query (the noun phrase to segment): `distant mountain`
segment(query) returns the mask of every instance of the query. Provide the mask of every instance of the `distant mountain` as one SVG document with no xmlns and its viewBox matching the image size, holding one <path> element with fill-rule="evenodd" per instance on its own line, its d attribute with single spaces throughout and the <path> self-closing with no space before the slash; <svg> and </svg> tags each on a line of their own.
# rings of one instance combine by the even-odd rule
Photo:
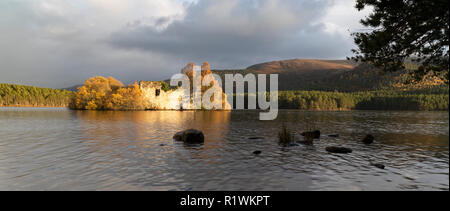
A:
<svg viewBox="0 0 450 211">
<path fill-rule="evenodd" d="M 253 65 L 245 69 L 261 74 L 276 74 L 274 73 L 283 74 L 291 74 L 308 75 L 323 74 L 328 73 L 335 74 L 351 70 L 355 68 L 356 64 L 345 60 L 325 60 L 303 59 L 293 59 L 291 60 L 274 61 Z"/>
<path fill-rule="evenodd" d="M 384 88 L 391 88 L 398 85 L 404 76 L 400 72 L 388 73 L 382 71 L 368 64 L 362 63 L 358 63 L 346 60 L 328 60 L 306 59 L 292 59 L 288 60 L 274 61 L 251 65 L 245 69 L 223 70 L 211 70 L 215 73 L 221 76 L 224 82 L 224 74 L 234 74 L 239 73 L 245 75 L 249 73 L 258 74 L 279 74 L 279 90 L 307 90 L 336 91 L 347 92 L 376 90 Z M 443 83 L 439 81 L 434 80 L 423 84 L 427 86 L 429 84 L 438 85 Z M 63 90 L 75 91 L 82 85 L 72 86 Z M 415 67 L 413 64 L 407 63 L 406 66 L 411 69 Z M 171 80 L 165 80 L 168 84 Z"/>
<path fill-rule="evenodd" d="M 248 73 L 261 74 L 279 74 L 279 90 L 300 90 L 353 91 L 361 91 L 378 89 L 383 87 L 390 86 L 394 83 L 399 80 L 399 73 L 385 73 L 378 70 L 367 64 L 360 64 L 346 60 L 326 60 L 304 59 L 292 59 L 290 60 L 275 61 L 252 65 L 245 69 L 241 70 L 214 70 L 213 72 L 223 76 L 225 73 L 240 73 L 244 75 Z"/>
<path fill-rule="evenodd" d="M 82 85 L 75 85 L 75 86 L 64 88 L 62 88 L 62 90 L 73 91 L 77 91 L 78 89 L 78 87 L 84 86 Z"/>
</svg>

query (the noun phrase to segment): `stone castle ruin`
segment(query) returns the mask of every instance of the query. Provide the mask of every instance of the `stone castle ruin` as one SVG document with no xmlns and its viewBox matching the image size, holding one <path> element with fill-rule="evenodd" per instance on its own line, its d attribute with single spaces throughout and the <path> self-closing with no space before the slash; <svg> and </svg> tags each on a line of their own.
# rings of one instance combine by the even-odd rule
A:
<svg viewBox="0 0 450 211">
<path fill-rule="evenodd" d="M 194 104 L 192 95 L 192 82 L 190 88 L 190 92 L 191 94 L 189 102 L 182 103 L 184 93 L 185 95 L 185 90 L 181 87 L 169 87 L 166 82 L 158 81 L 140 81 L 139 86 L 142 91 L 145 109 L 152 110 L 173 110 L 194 109 Z M 222 94 L 222 99 L 212 99 L 212 101 L 223 105 L 221 110 L 230 110 L 231 108 L 230 104 L 227 102 L 227 98 L 221 87 L 217 86 L 213 86 L 208 89 L 215 89 L 214 92 Z M 193 63 L 189 63 L 183 69 L 182 67 L 181 73 L 186 75 L 190 78 L 191 82 L 193 77 L 195 77 L 196 71 L 194 70 L 195 64 Z M 209 65 L 206 61 L 201 67 L 201 74 L 202 78 L 206 75 L 212 73 Z M 207 87 L 202 87 L 202 93 L 206 88 Z M 219 100 L 223 102 L 215 102 Z M 219 82 L 214 81 L 215 84 Z"/>
<path fill-rule="evenodd" d="M 181 102 L 182 97 L 185 92 L 180 88 L 172 90 L 163 90 L 163 82 L 144 81 L 140 81 L 139 85 L 143 95 L 145 109 L 154 110 L 178 110 L 182 109 Z"/>
</svg>

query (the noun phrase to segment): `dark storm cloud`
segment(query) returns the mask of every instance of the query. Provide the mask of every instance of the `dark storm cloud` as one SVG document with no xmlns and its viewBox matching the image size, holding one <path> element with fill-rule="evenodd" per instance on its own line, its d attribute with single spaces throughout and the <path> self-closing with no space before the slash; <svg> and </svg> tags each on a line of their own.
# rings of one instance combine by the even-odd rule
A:
<svg viewBox="0 0 450 211">
<path fill-rule="evenodd" d="M 326 32 L 323 24 L 317 21 L 326 14 L 326 9 L 332 5 L 329 1 L 278 1 L 268 0 L 266 1 L 223 1 L 219 4 L 215 1 L 200 1 L 188 8 L 186 17 L 169 25 L 165 30 L 158 30 L 153 27 L 143 26 L 128 27 L 121 30 L 112 35 L 110 42 L 113 46 L 125 49 L 137 49 L 142 51 L 157 52 L 179 58 L 185 61 L 192 61 L 196 62 L 207 61 L 216 66 L 223 68 L 243 67 L 258 62 L 274 59 L 306 57 L 311 58 L 342 58 L 349 53 L 351 43 L 348 39 L 337 34 Z"/>
<path fill-rule="evenodd" d="M 169 78 L 172 74 L 177 73 L 188 62 L 200 63 L 208 60 L 214 68 L 243 68 L 256 63 L 274 60 L 297 58 L 343 58 L 349 54 L 353 45 L 346 27 L 355 26 L 359 18 L 355 17 L 354 0 L 215 0 L 134 0 L 120 1 L 98 0 L 72 1 L 48 0 L 20 1 L 12 0 L 1 0 L 0 8 L 0 83 L 12 83 L 62 88 L 82 83 L 86 79 L 95 75 L 112 76 L 126 83 L 138 80 L 160 80 Z"/>
</svg>

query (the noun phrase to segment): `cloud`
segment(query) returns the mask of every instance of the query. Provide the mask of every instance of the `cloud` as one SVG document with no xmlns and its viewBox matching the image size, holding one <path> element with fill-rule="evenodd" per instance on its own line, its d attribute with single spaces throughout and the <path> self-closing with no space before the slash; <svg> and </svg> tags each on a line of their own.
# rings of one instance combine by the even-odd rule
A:
<svg viewBox="0 0 450 211">
<path fill-rule="evenodd" d="M 154 53 L 132 51 L 115 48 L 105 43 L 105 38 L 118 29 L 133 22 L 139 22 L 148 26 L 161 27 L 165 24 L 169 24 L 171 20 L 167 20 L 163 24 L 158 18 L 165 17 L 182 18 L 185 10 L 185 2 L 176 0 L 158 1 L 140 1 L 136 0 L 124 1 L 89 0 L 81 2 L 52 0 L 20 1 L 12 1 L 6 0 L 0 2 L 0 65 L 0 83 L 13 83 L 34 85 L 50 87 L 67 87 L 81 83 L 86 79 L 94 75 L 111 75 L 127 82 L 137 80 L 142 76 L 152 79 L 162 79 L 168 76 L 157 72 L 171 62 Z"/>
<path fill-rule="evenodd" d="M 148 52 L 157 52 L 180 58 L 185 61 L 210 61 L 210 63 L 224 68 L 241 67 L 266 60 L 299 57 L 328 58 L 343 58 L 349 50 L 349 41 L 326 30 L 326 25 L 316 21 L 326 15 L 326 9 L 333 5 L 332 2 L 324 1 L 273 0 L 249 1 L 227 0 L 229 1 L 200 1 L 188 8 L 184 19 L 175 21 L 161 31 L 156 30 L 152 27 L 127 27 L 113 34 L 110 41 L 113 46 L 124 49 L 135 49 Z"/>
<path fill-rule="evenodd" d="M 159 80 L 169 78 L 173 73 L 177 73 L 187 62 L 200 62 L 209 61 L 213 68 L 241 68 L 260 62 L 282 59 L 297 58 L 343 58 L 349 54 L 353 44 L 348 31 L 359 26 L 357 18 L 352 17 L 357 13 L 352 0 L 323 1 L 319 0 L 227 0 L 218 1 L 198 0 L 168 0 L 164 1 L 152 0 L 135 0 L 121 1 L 99 0 L 71 1 L 47 0 L 23 1 L 4 0 L 0 2 L 0 77 L 0 83 L 16 83 L 52 87 L 66 87 L 77 84 L 94 75 L 111 75 L 127 83 L 137 80 Z"/>
</svg>

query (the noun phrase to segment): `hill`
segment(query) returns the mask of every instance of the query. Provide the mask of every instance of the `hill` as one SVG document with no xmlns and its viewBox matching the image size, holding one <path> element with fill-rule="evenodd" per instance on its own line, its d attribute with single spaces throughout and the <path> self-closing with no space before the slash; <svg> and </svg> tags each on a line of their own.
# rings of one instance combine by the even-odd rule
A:
<svg viewBox="0 0 450 211">
<path fill-rule="evenodd" d="M 400 88 L 404 89 L 409 87 L 400 83 L 405 80 L 405 76 L 401 72 L 387 73 L 379 70 L 370 65 L 362 63 L 357 63 L 346 60 L 328 60 L 306 59 L 291 59 L 289 60 L 273 61 L 252 65 L 244 69 L 211 70 L 215 73 L 221 76 L 224 82 L 224 74 L 235 74 L 239 73 L 245 75 L 249 73 L 258 74 L 279 74 L 279 90 L 333 91 L 350 92 L 375 90 L 384 89 Z M 443 83 L 441 81 L 437 81 L 433 79 L 414 85 L 414 88 L 429 88 Z M 76 91 L 79 85 L 63 89 L 70 91 Z M 415 68 L 417 65 L 406 63 L 407 68 Z M 164 82 L 170 83 L 169 79 Z"/>
<path fill-rule="evenodd" d="M 259 74 L 290 74 L 309 75 L 322 74 L 327 73 L 336 74 L 351 70 L 357 65 L 345 60 L 325 60 L 303 59 L 292 59 L 290 60 L 275 61 L 252 65 L 245 69 L 247 69 Z"/>
<path fill-rule="evenodd" d="M 367 64 L 360 64 L 345 60 L 326 60 L 304 59 L 290 59 L 292 60 L 275 61 L 258 64 L 253 65 L 241 70 L 213 70 L 214 73 L 221 75 L 232 73 L 240 73 L 244 75 L 249 73 L 258 74 L 279 74 L 279 90 L 303 90 L 342 91 L 346 92 L 375 90 L 392 86 L 400 81 L 400 73 L 385 73 Z"/>
<path fill-rule="evenodd" d="M 74 92 L 78 91 L 78 88 L 84 85 L 76 85 L 74 86 L 69 87 L 65 88 L 62 88 L 62 90 L 73 91 Z"/>
</svg>

